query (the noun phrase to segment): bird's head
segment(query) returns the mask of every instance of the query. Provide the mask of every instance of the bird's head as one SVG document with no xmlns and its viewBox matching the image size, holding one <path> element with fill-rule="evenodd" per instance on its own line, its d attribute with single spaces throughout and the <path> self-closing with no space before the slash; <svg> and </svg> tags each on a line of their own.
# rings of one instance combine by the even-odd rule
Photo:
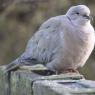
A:
<svg viewBox="0 0 95 95">
<path fill-rule="evenodd" d="M 74 6 L 69 9 L 66 14 L 67 17 L 71 20 L 73 24 L 78 25 L 84 25 L 88 23 L 89 23 L 92 18 L 90 14 L 90 10 L 87 6 L 83 5 L 76 5 L 78 6 Z"/>
</svg>

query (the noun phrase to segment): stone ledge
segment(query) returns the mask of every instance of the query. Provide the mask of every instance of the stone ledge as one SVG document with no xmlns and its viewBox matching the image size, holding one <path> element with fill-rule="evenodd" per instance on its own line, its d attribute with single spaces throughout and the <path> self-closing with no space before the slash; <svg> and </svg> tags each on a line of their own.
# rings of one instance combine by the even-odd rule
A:
<svg viewBox="0 0 95 95">
<path fill-rule="evenodd" d="M 17 71 L 13 71 L 10 73 L 3 73 L 5 72 L 0 69 L 0 95 L 95 95 L 95 81 L 92 81 L 84 79 L 83 75 L 72 73 L 65 74 L 44 76 L 42 73 L 42 75 L 38 73 L 37 72 L 42 72 L 47 72 L 48 70 L 42 66 L 36 65 L 38 66 L 21 66 Z M 33 72 L 36 71 L 36 72 L 36 73 Z"/>
</svg>

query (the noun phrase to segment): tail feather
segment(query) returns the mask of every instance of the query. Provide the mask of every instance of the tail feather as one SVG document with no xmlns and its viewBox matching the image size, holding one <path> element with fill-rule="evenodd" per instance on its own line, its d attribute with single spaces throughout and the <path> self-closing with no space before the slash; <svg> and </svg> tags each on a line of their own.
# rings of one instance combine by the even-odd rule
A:
<svg viewBox="0 0 95 95">
<path fill-rule="evenodd" d="M 21 63 L 17 62 L 17 60 L 16 60 L 12 62 L 7 65 L 6 64 L 3 68 L 4 72 L 8 72 L 17 68 L 21 65 L 19 64 Z"/>
<path fill-rule="evenodd" d="M 25 59 L 17 59 L 14 61 L 5 66 L 4 66 L 3 70 L 5 71 L 3 72 L 8 72 L 13 70 L 17 68 L 21 65 L 23 64 L 24 65 L 29 65 L 27 66 L 33 65 L 40 64 L 42 63 L 38 61 L 35 59 L 27 58 Z"/>
</svg>

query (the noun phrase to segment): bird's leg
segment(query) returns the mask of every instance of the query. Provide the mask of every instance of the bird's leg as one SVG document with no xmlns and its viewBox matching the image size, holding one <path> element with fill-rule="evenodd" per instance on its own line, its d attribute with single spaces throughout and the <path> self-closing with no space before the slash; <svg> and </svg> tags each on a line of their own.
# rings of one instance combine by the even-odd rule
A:
<svg viewBox="0 0 95 95">
<path fill-rule="evenodd" d="M 77 69 L 73 68 L 68 68 L 63 70 L 59 73 L 79 73 L 79 71 Z"/>
</svg>

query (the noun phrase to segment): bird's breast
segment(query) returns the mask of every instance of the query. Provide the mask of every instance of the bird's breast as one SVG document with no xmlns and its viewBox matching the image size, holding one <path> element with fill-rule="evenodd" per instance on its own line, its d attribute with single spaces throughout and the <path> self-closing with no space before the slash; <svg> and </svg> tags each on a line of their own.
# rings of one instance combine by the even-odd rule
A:
<svg viewBox="0 0 95 95">
<path fill-rule="evenodd" d="M 94 32 L 88 32 L 87 34 L 87 32 L 76 29 L 73 31 L 72 30 L 73 29 L 67 30 L 69 32 L 64 33 L 64 49 L 63 50 L 64 56 L 68 62 L 68 63 L 72 62 L 70 63 L 76 65 L 77 68 L 78 64 L 80 66 L 84 65 L 84 64 L 90 55 L 94 47 L 95 41 L 95 36 Z"/>
</svg>

